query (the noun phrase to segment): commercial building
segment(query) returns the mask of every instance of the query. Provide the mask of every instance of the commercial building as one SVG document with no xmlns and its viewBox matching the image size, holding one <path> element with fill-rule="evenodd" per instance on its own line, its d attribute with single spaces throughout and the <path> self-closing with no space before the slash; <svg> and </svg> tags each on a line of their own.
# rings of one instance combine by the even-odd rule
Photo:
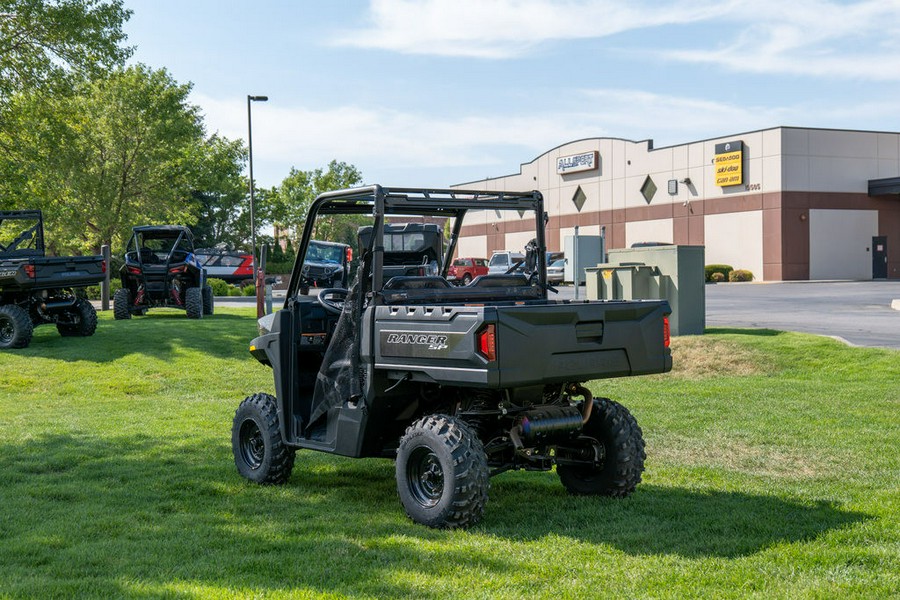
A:
<svg viewBox="0 0 900 600">
<path fill-rule="evenodd" d="M 577 224 L 581 235 L 599 235 L 603 228 L 609 250 L 647 241 L 706 246 L 706 264 L 722 263 L 751 271 L 757 280 L 853 279 L 900 278 L 900 133 L 779 127 L 654 149 L 652 140 L 634 141 L 612 138 L 589 138 L 566 143 L 522 165 L 518 174 L 460 184 L 454 187 L 495 191 L 537 189 L 543 193 L 548 214 L 548 249 L 561 250 Z M 528 223 L 486 212 L 464 228 L 458 250 L 461 256 L 489 256 L 495 250 L 522 250 L 529 239 Z"/>
</svg>

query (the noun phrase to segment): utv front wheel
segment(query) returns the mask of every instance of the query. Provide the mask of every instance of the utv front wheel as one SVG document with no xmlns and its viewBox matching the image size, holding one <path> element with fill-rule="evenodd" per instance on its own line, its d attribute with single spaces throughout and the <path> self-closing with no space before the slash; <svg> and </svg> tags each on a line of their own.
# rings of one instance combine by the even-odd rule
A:
<svg viewBox="0 0 900 600">
<path fill-rule="evenodd" d="M 130 311 L 131 299 L 131 294 L 127 288 L 121 288 L 114 293 L 113 302 L 114 319 L 119 320 L 131 319 L 132 315 Z"/>
<path fill-rule="evenodd" d="M 67 323 L 57 324 L 57 328 L 60 335 L 66 337 L 75 336 L 88 337 L 95 333 L 97 325 L 97 316 L 96 311 L 91 303 L 85 299 L 78 299 L 72 309 L 68 311 L 67 317 L 71 320 Z"/>
<path fill-rule="evenodd" d="M 187 317 L 193 319 L 201 319 L 203 315 L 203 301 L 201 288 L 197 287 L 191 287 L 186 289 L 185 298 L 185 307 Z"/>
<path fill-rule="evenodd" d="M 232 444 L 235 463 L 239 473 L 248 480 L 262 484 L 282 484 L 289 478 L 294 464 L 295 449 L 285 445 L 280 432 L 275 397 L 263 392 L 246 398 L 240 405 L 235 414 L 232 431 Z"/>
<path fill-rule="evenodd" d="M 400 500 L 407 514 L 413 521 L 433 528 L 467 528 L 481 519 L 488 496 L 489 476 L 486 457 L 482 443 L 472 429 L 462 421 L 446 415 L 432 415 L 420 419 L 408 427 L 397 449 L 396 476 Z"/>
<path fill-rule="evenodd" d="M 623 498 L 629 496 L 640 482 L 644 467 L 645 453 L 642 432 L 636 420 L 626 408 L 617 402 L 604 398 L 594 399 L 594 406 L 588 423 L 584 426 L 583 435 L 600 443 L 595 448 L 596 452 L 585 452 L 583 457 L 593 454 L 597 463 L 592 465 L 561 464 L 557 466 L 557 473 L 568 492 L 575 495 L 599 495 Z"/>
<path fill-rule="evenodd" d="M 28 312 L 19 306 L 15 305 L 5 305 L 0 307 L 0 349 L 5 349 L 24 348 L 28 346 L 31 340 L 33 333 L 33 324 Z"/>
</svg>

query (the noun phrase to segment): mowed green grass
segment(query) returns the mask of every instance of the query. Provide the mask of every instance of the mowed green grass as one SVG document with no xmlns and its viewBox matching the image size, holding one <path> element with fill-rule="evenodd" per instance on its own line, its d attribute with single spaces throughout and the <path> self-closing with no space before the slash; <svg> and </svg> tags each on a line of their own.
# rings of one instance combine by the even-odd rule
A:
<svg viewBox="0 0 900 600">
<path fill-rule="evenodd" d="M 494 478 L 483 522 L 468 531 L 434 531 L 409 522 L 398 503 L 391 461 L 350 459 L 299 451 L 293 476 L 284 487 L 262 487 L 243 481 L 233 467 L 230 443 L 231 418 L 239 402 L 254 391 L 273 391 L 271 371 L 251 358 L 246 348 L 256 329 L 250 309 L 219 309 L 214 317 L 192 322 L 175 310 L 159 310 L 123 323 L 103 314 L 95 337 L 60 338 L 53 327 L 39 327 L 29 349 L 0 354 L 0 597 L 277 598 L 285 597 L 534 598 L 773 598 L 897 597 L 900 580 L 900 352 L 851 348 L 825 338 L 760 330 L 713 330 L 703 337 L 675 339 L 676 371 L 667 375 L 593 382 L 593 392 L 619 400 L 635 414 L 644 431 L 648 455 L 644 481 L 629 500 L 567 496 L 554 473 L 506 473 Z"/>
</svg>

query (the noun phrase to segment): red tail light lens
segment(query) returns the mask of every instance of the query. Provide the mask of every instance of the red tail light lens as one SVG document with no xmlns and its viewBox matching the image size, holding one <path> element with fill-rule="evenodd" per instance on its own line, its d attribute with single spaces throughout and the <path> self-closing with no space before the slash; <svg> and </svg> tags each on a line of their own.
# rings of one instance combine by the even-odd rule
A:
<svg viewBox="0 0 900 600">
<path fill-rule="evenodd" d="M 486 359 L 489 361 L 496 361 L 496 330 L 494 324 L 487 324 L 484 328 L 479 331 L 476 335 L 479 353 Z"/>
<path fill-rule="evenodd" d="M 24 266 L 24 271 L 27 276 L 28 277 L 32 279 L 36 278 L 35 277 L 35 266 L 30 264 L 28 264 Z"/>
<path fill-rule="evenodd" d="M 131 266 L 128 266 L 127 269 L 128 273 L 134 275 L 139 275 L 142 273 L 141 272 L 140 268 Z"/>
<path fill-rule="evenodd" d="M 182 265 L 177 267 L 171 268 L 169 269 L 169 273 L 184 273 L 188 270 L 186 265 Z"/>
<path fill-rule="evenodd" d="M 105 260 L 101 261 L 101 273 L 104 274 L 106 273 L 107 269 L 107 264 Z"/>
<path fill-rule="evenodd" d="M 670 347 L 670 330 L 669 317 L 664 315 L 663 323 L 663 327 L 664 345 L 666 348 Z"/>
<path fill-rule="evenodd" d="M 353 252 L 351 247 L 347 247 L 346 250 L 346 260 L 349 264 L 353 259 Z"/>
</svg>

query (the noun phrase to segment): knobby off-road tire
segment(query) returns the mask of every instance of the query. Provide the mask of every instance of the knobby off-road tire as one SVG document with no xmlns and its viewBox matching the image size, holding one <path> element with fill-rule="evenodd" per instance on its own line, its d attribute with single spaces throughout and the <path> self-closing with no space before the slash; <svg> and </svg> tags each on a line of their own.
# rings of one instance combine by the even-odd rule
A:
<svg viewBox="0 0 900 600">
<path fill-rule="evenodd" d="M 213 291 L 211 286 L 206 285 L 202 289 L 202 295 L 203 311 L 204 315 L 210 316 L 214 314 L 214 298 Z"/>
<path fill-rule="evenodd" d="M 433 528 L 467 528 L 481 519 L 488 496 L 489 476 L 486 457 L 482 443 L 472 429 L 464 421 L 445 415 L 431 415 L 420 419 L 408 427 L 397 449 L 396 478 L 400 500 L 407 514 L 413 521 Z"/>
<path fill-rule="evenodd" d="M 121 288 L 114 293 L 113 302 L 114 318 L 118 320 L 132 319 L 132 315 L 129 309 L 132 301 L 130 291 L 125 288 Z"/>
<path fill-rule="evenodd" d="M 9 349 L 24 348 L 28 346 L 32 338 L 33 332 L 33 324 L 27 311 L 16 305 L 5 305 L 0 307 L 0 349 Z"/>
<path fill-rule="evenodd" d="M 68 337 L 76 336 L 83 337 L 88 337 L 95 333 L 97 325 L 97 316 L 96 311 L 93 306 L 88 300 L 82 299 L 78 299 L 72 309 L 67 311 L 69 317 L 74 323 L 57 324 L 57 329 L 61 336 Z"/>
<path fill-rule="evenodd" d="M 191 287 L 186 289 L 185 298 L 185 307 L 187 317 L 193 319 L 201 319 L 203 315 L 203 301 L 201 288 L 197 287 Z"/>
<path fill-rule="evenodd" d="M 570 465 L 557 465 L 557 472 L 562 483 L 569 493 L 576 495 L 599 495 L 623 498 L 629 496 L 640 482 L 646 456 L 642 432 L 636 420 L 626 408 L 617 402 L 604 398 L 594 399 L 594 405 L 590 419 L 583 429 L 583 434 L 596 439 L 603 445 L 605 456 L 601 467 L 594 467 Z"/>
<path fill-rule="evenodd" d="M 235 463 L 239 473 L 248 480 L 261 484 L 283 484 L 290 476 L 295 460 L 295 449 L 284 445 L 280 432 L 275 397 L 264 393 L 258 393 L 248 397 L 241 403 L 235 414 L 232 429 L 232 445 Z"/>
</svg>

